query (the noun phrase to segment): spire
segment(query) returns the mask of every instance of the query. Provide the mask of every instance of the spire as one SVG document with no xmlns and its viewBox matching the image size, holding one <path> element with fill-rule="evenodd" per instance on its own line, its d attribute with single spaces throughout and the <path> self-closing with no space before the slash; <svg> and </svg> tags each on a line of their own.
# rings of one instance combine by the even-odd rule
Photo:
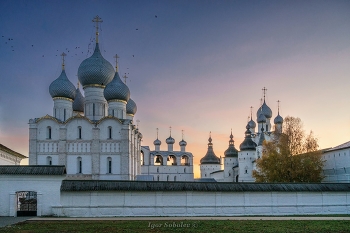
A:
<svg viewBox="0 0 350 233">
<path fill-rule="evenodd" d="M 278 99 L 277 103 L 278 101 L 278 116 L 279 114 L 279 107 L 280 101 Z"/>
<path fill-rule="evenodd" d="M 172 129 L 171 125 L 169 128 L 170 132 L 170 138 L 171 136 L 171 127 Z"/>
<path fill-rule="evenodd" d="M 231 127 L 231 131 L 229 144 L 231 145 L 232 143 L 232 146 L 234 142 L 233 138 L 232 129 Z"/>
<path fill-rule="evenodd" d="M 252 120 L 252 109 L 253 107 L 251 105 L 250 110 L 251 108 L 251 113 L 250 120 Z"/>
<path fill-rule="evenodd" d="M 265 87 L 261 90 L 263 90 L 264 100 L 265 103 L 265 97 L 267 89 Z"/>
<path fill-rule="evenodd" d="M 103 22 L 101 18 L 97 15 L 92 21 L 92 22 L 96 23 L 96 27 L 95 25 L 96 31 L 96 43 L 100 43 L 98 41 L 99 31 L 98 33 L 99 27 L 99 23 L 102 23 Z"/>
<path fill-rule="evenodd" d="M 118 58 L 120 58 L 117 54 L 113 57 L 116 59 L 116 64 L 115 69 L 116 67 L 116 72 L 118 72 L 119 71 L 118 66 Z"/>
<path fill-rule="evenodd" d="M 206 155 L 200 160 L 200 164 L 220 164 L 220 160 L 215 154 L 213 150 L 213 147 L 211 135 L 211 130 L 209 136 L 208 142 L 209 141 L 208 145 L 208 149 Z"/>
<path fill-rule="evenodd" d="M 65 70 L 65 58 L 63 58 L 67 55 L 63 52 L 61 55 L 62 57 L 62 70 Z"/>
<path fill-rule="evenodd" d="M 238 151 L 234 146 L 234 142 L 233 138 L 232 129 L 231 130 L 230 138 L 229 142 L 229 146 L 228 148 L 224 153 L 225 157 L 238 157 Z"/>
</svg>

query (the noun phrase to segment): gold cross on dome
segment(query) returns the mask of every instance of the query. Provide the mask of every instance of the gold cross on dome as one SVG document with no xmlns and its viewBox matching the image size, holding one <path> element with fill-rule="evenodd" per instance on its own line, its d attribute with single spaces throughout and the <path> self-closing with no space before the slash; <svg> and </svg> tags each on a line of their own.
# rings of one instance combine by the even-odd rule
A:
<svg viewBox="0 0 350 233">
<path fill-rule="evenodd" d="M 98 35 L 99 35 L 98 31 L 99 27 L 99 23 L 102 23 L 103 22 L 101 18 L 97 15 L 92 21 L 92 22 L 96 23 L 96 27 L 95 25 L 96 31 L 96 43 L 98 43 Z"/>
<path fill-rule="evenodd" d="M 118 58 L 120 58 L 117 54 L 113 57 L 116 59 L 116 72 L 118 72 Z"/>
<path fill-rule="evenodd" d="M 126 79 L 128 78 L 126 74 L 126 72 L 124 76 L 123 75 L 124 81 L 125 85 L 126 83 Z"/>
<path fill-rule="evenodd" d="M 63 52 L 61 55 L 62 57 L 62 70 L 64 70 L 65 64 L 64 65 L 65 59 L 64 57 L 67 55 Z"/>
</svg>

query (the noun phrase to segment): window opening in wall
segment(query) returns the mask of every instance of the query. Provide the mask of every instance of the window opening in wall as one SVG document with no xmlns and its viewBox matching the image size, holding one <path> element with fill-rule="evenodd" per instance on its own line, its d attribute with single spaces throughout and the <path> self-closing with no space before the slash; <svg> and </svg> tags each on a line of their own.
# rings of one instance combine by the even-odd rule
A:
<svg viewBox="0 0 350 233">
<path fill-rule="evenodd" d="M 245 170 L 245 174 L 249 173 L 247 172 L 249 171 Z"/>
<path fill-rule="evenodd" d="M 52 165 L 52 158 L 53 157 L 49 156 L 47 158 L 47 165 Z"/>
<path fill-rule="evenodd" d="M 66 119 L 66 109 L 64 109 L 64 122 Z"/>
<path fill-rule="evenodd" d="M 169 175 L 167 175 L 167 181 L 169 181 Z"/>
<path fill-rule="evenodd" d="M 108 157 L 107 159 L 108 173 L 112 173 L 112 161 L 111 157 Z"/>
<path fill-rule="evenodd" d="M 176 181 L 176 176 L 174 176 L 174 181 Z"/>
<path fill-rule="evenodd" d="M 160 181 L 160 178 L 158 174 L 157 179 L 157 181 Z"/>
<path fill-rule="evenodd" d="M 110 125 L 108 128 L 108 139 L 112 139 L 112 128 Z"/>
<path fill-rule="evenodd" d="M 77 167 L 78 165 L 77 169 L 77 173 L 82 173 L 82 159 L 83 158 L 79 157 L 77 159 Z"/>
<path fill-rule="evenodd" d="M 47 139 L 51 139 L 51 128 L 49 125 L 47 128 Z"/>
<path fill-rule="evenodd" d="M 82 129 L 79 125 L 78 130 L 78 139 L 82 139 Z"/>
<path fill-rule="evenodd" d="M 93 102 L 93 116 L 95 116 L 95 104 Z"/>
<path fill-rule="evenodd" d="M 157 169 L 157 173 L 159 173 L 159 166 Z"/>
<path fill-rule="evenodd" d="M 268 132 L 268 125 L 266 125 L 266 132 Z"/>
<path fill-rule="evenodd" d="M 186 168 L 184 168 L 184 173 L 186 173 Z"/>
</svg>

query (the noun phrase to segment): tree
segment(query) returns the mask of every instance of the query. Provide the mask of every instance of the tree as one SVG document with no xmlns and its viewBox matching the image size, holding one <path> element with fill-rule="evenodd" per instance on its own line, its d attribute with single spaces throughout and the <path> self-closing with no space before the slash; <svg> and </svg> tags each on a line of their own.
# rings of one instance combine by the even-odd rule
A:
<svg viewBox="0 0 350 233">
<path fill-rule="evenodd" d="M 300 118 L 296 118 L 287 116 L 284 120 L 282 133 L 276 131 L 271 141 L 263 143 L 263 154 L 261 158 L 256 161 L 257 170 L 253 171 L 253 176 L 256 180 L 256 182 L 321 182 L 323 178 L 322 171 L 324 162 L 321 156 L 322 152 L 318 150 L 317 138 L 315 138 L 312 131 L 307 135 L 305 135 Z"/>
</svg>

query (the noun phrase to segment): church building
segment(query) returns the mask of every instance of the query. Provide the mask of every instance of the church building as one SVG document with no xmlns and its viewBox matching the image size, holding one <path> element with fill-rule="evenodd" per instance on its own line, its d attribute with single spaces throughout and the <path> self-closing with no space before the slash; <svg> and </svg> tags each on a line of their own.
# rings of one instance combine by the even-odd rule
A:
<svg viewBox="0 0 350 233">
<path fill-rule="evenodd" d="M 79 85 L 75 87 L 68 78 L 65 71 L 64 52 L 62 56 L 62 70 L 60 76 L 52 82 L 49 88 L 49 92 L 53 100 L 53 114 L 29 120 L 29 165 L 66 165 L 67 179 L 119 180 L 134 180 L 136 175 L 140 174 L 140 156 L 142 135 L 134 124 L 133 119 L 137 109 L 135 103 L 130 97 L 130 90 L 121 80 L 118 71 L 118 56 L 116 56 L 116 69 L 103 57 L 99 48 L 99 36 L 98 27 L 102 19 L 97 16 L 93 20 L 96 24 L 96 44 L 92 56 L 84 60 L 78 68 L 78 78 L 84 91 L 85 97 L 80 92 Z"/>
</svg>

